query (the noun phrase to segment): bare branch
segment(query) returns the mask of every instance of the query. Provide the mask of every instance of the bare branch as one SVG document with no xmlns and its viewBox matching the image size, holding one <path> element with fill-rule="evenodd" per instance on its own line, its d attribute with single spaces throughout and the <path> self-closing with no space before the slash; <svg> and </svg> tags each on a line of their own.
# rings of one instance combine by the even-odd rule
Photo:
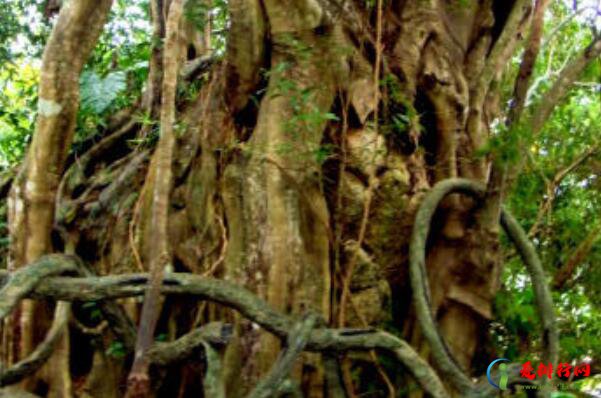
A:
<svg viewBox="0 0 601 398">
<path fill-rule="evenodd" d="M 601 36 L 595 39 L 591 44 L 574 59 L 562 70 L 554 84 L 544 95 L 544 99 L 537 108 L 533 110 L 533 115 L 531 124 L 533 134 L 537 134 L 543 127 L 555 107 L 566 95 L 574 83 L 580 76 L 589 63 L 601 55 Z"/>
<path fill-rule="evenodd" d="M 580 243 L 561 268 L 557 272 L 553 281 L 553 286 L 557 289 L 561 289 L 573 274 L 576 268 L 586 257 L 588 255 L 594 244 L 601 234 L 601 223 L 591 230 L 591 231 L 585 239 Z"/>
</svg>

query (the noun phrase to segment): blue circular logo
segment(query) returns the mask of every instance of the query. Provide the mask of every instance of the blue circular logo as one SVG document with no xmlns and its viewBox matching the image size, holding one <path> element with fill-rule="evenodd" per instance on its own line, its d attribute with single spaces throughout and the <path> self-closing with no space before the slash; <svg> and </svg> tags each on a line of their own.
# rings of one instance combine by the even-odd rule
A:
<svg viewBox="0 0 601 398">
<path fill-rule="evenodd" d="M 507 371 L 507 364 L 503 363 L 499 367 L 499 375 L 500 373 L 499 381 L 499 385 L 492 381 L 491 374 L 491 370 L 493 366 L 497 363 L 501 362 L 509 362 L 509 360 L 505 358 L 501 358 L 495 360 L 490 363 L 487 369 L 486 375 L 488 380 L 490 384 L 496 388 L 503 390 L 507 389 L 508 376 Z"/>
</svg>

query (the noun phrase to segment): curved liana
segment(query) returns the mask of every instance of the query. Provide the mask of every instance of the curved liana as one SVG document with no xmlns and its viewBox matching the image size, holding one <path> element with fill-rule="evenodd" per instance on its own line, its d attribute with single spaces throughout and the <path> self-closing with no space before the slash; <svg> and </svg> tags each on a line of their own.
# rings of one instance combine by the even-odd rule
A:
<svg viewBox="0 0 601 398">
<path fill-rule="evenodd" d="M 556 321 L 554 307 L 549 287 L 545 280 L 545 274 L 539 257 L 534 247 L 527 237 L 526 233 L 509 211 L 503 209 L 501 215 L 501 225 L 516 247 L 522 258 L 532 281 L 537 309 L 541 320 L 543 341 L 543 358 L 545 362 L 557 363 L 559 350 L 559 334 Z"/>
<path fill-rule="evenodd" d="M 477 199 L 482 199 L 486 190 L 483 184 L 467 179 L 454 178 L 441 181 L 426 193 L 417 213 L 412 233 L 410 247 L 410 277 L 417 317 L 423 333 L 430 346 L 434 363 L 446 379 L 458 390 L 465 395 L 476 395 L 475 386 L 457 363 L 447 346 L 437 327 L 431 308 L 430 292 L 425 264 L 426 252 L 426 243 L 434 213 L 443 199 L 451 193 L 465 194 Z M 550 290 L 545 280 L 545 274 L 538 255 L 521 227 L 512 215 L 506 209 L 502 209 L 500 222 L 521 256 L 532 281 L 538 313 L 541 320 L 545 361 L 556 363 L 558 354 L 558 333 Z"/>
<path fill-rule="evenodd" d="M 19 271 L 21 282 L 27 284 L 31 288 L 21 290 L 14 303 L 23 298 L 50 299 L 61 301 L 89 302 L 93 301 L 110 303 L 113 299 L 137 296 L 141 296 L 145 293 L 149 278 L 149 274 L 128 274 L 104 276 L 68 277 L 53 276 L 45 278 L 43 284 L 40 269 L 48 268 L 49 256 L 58 270 L 65 270 L 63 263 L 73 262 L 73 256 L 53 255 L 44 257 Z M 331 328 L 321 326 L 312 329 L 306 337 L 303 350 L 331 354 L 348 351 L 364 351 L 374 349 L 387 351 L 410 371 L 425 392 L 434 398 L 448 398 L 449 395 L 438 375 L 418 353 L 405 341 L 389 333 L 375 329 Z M 215 302 L 235 310 L 244 317 L 283 340 L 288 339 L 296 319 L 275 310 L 267 303 L 243 287 L 227 281 L 188 273 L 171 273 L 165 276 L 161 289 L 161 294 L 180 295 Z M 223 339 L 223 327 L 205 329 L 201 328 L 190 332 L 172 343 L 156 343 L 149 352 L 151 362 L 158 365 L 166 366 L 170 363 L 182 360 L 194 352 L 193 347 L 204 346 L 206 342 L 220 343 Z M 15 276 L 7 276 L 6 272 L 0 271 L 0 280 L 7 280 L 4 288 L 0 290 L 0 304 L 10 299 L 8 292 L 14 291 L 13 283 Z M 7 315 L 14 305 L 0 314 Z M 110 325 L 115 320 L 107 317 Z M 20 380 L 27 375 L 22 373 Z"/>
<path fill-rule="evenodd" d="M 71 255 L 57 254 L 50 254 L 42 257 L 37 261 L 29 266 L 23 267 L 3 278 L 4 285 L 0 291 L 0 320 L 9 315 L 15 308 L 21 300 L 29 296 L 42 281 L 49 277 L 62 275 L 93 276 L 93 274 L 79 258 Z M 26 357 L 6 369 L 2 366 L 0 372 L 0 387 L 13 384 L 36 372 L 51 356 L 68 323 L 71 312 L 71 303 L 66 300 L 58 300 L 55 310 L 52 323 L 42 342 Z M 133 347 L 132 334 L 135 342 L 135 331 L 131 322 L 117 302 L 107 301 L 98 304 L 105 319 L 109 321 L 111 328 L 127 347 Z"/>
<path fill-rule="evenodd" d="M 27 357 L 12 365 L 7 369 L 0 372 L 0 387 L 2 387 L 20 382 L 21 380 L 37 371 L 51 356 L 57 343 L 67 327 L 71 308 L 71 303 L 62 301 L 57 303 L 52 324 L 44 339 Z"/>
<path fill-rule="evenodd" d="M 112 299 L 144 295 L 149 278 L 149 274 L 130 274 L 95 277 L 75 256 L 61 255 L 48 255 L 10 275 L 0 270 L 0 280 L 6 281 L 0 292 L 0 319 L 6 317 L 23 298 L 53 299 L 59 301 L 54 322 L 46 338 L 29 357 L 0 373 L 0 385 L 12 384 L 35 372 L 49 357 L 68 317 L 70 301 L 102 301 L 101 310 L 114 331 L 131 338 L 134 326 L 122 323 L 123 319 L 113 306 L 119 307 Z M 439 332 L 430 306 L 430 291 L 426 277 L 425 258 L 426 241 L 433 215 L 442 199 L 450 193 L 462 193 L 481 200 L 486 188 L 480 183 L 464 179 L 449 179 L 436 184 L 425 196 L 416 216 L 410 247 L 410 275 L 418 321 L 430 346 L 434 363 L 444 377 L 462 396 L 475 397 L 483 394 L 457 364 Z M 389 352 L 410 371 L 424 390 L 432 397 L 445 398 L 450 397 L 439 376 L 407 342 L 391 334 L 375 329 L 337 329 L 309 326 L 297 350 L 329 353 L 377 349 Z M 191 296 L 225 305 L 283 340 L 288 339 L 295 323 L 294 318 L 277 312 L 261 299 L 241 286 L 222 280 L 184 273 L 171 273 L 166 275 L 161 287 L 161 294 L 170 294 Z M 543 268 L 534 248 L 517 222 L 507 210 L 503 209 L 500 222 L 522 257 L 531 276 L 538 310 L 543 330 L 544 360 L 553 363 L 557 361 L 558 345 L 558 334 L 550 291 L 546 283 Z M 195 329 L 173 343 L 156 344 L 150 351 L 150 361 L 157 365 L 166 365 L 184 358 L 197 347 L 213 342 L 228 343 L 223 334 L 224 326 Z M 81 277 L 60 277 L 66 273 L 75 274 Z M 126 350 L 133 351 L 133 344 L 127 344 Z"/>
<path fill-rule="evenodd" d="M 55 255 L 44 256 L 34 267 L 23 267 L 11 275 L 6 284 L 0 291 L 0 319 L 5 318 L 18 304 L 20 300 L 24 298 L 46 277 L 68 273 L 78 273 L 81 269 L 81 264 L 77 258 L 69 256 Z M 56 306 L 53 322 L 44 339 L 28 356 L 6 369 L 2 368 L 0 372 L 0 387 L 16 383 L 38 370 L 50 357 L 68 323 L 71 306 L 70 302 L 59 301 Z"/>
</svg>

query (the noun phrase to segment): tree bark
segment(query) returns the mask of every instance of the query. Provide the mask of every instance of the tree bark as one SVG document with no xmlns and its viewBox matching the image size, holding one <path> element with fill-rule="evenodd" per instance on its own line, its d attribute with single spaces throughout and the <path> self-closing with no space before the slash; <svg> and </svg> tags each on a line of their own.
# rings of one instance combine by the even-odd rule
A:
<svg viewBox="0 0 601 398">
<path fill-rule="evenodd" d="M 13 186 L 9 203 L 9 222 L 12 241 L 9 268 L 16 269 L 35 260 L 40 256 L 53 251 L 51 240 L 57 190 L 74 135 L 76 116 L 79 104 L 79 75 L 99 36 L 111 6 L 112 0 L 84 1 L 66 3 L 61 10 L 44 52 L 38 95 L 38 112 L 35 130 L 27 156 L 17 181 Z M 46 327 L 47 311 L 27 300 L 22 306 L 18 323 L 19 332 L 15 358 L 27 356 L 36 344 L 35 329 Z M 47 369 L 46 381 L 50 386 L 49 396 L 58 397 L 71 395 L 71 383 L 69 375 L 68 358 L 69 334 L 65 331 L 60 342 L 61 354 L 56 354 Z"/>
</svg>

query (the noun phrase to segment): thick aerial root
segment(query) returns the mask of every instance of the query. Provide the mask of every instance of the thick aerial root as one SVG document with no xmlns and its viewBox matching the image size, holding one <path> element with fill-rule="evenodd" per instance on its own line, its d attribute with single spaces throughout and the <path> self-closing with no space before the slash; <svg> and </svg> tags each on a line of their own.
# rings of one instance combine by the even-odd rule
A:
<svg viewBox="0 0 601 398">
<path fill-rule="evenodd" d="M 263 386 L 281 385 L 295 357 L 303 350 L 332 354 L 338 352 L 375 349 L 388 351 L 410 371 L 424 390 L 433 397 L 449 397 L 437 374 L 409 344 L 393 335 L 373 329 L 334 329 L 319 327 L 308 321 L 297 323 L 293 318 L 276 311 L 265 302 L 241 286 L 222 280 L 185 273 L 172 273 L 165 276 L 161 288 L 161 294 L 193 296 L 218 303 L 233 309 L 281 339 L 290 341 L 288 346 L 265 380 L 259 383 L 255 392 L 262 397 Z M 96 301 L 109 305 L 112 299 L 144 295 L 148 281 L 148 274 L 113 275 L 102 277 L 68 277 L 52 276 L 67 272 L 91 275 L 74 256 L 49 255 L 11 275 L 0 271 L 0 280 L 5 280 L 5 285 L 0 291 L 0 318 L 7 316 L 23 298 L 51 299 L 59 301 Z M 486 189 L 481 184 L 463 179 L 450 179 L 437 184 L 425 197 L 416 217 L 410 249 L 410 273 L 418 319 L 432 350 L 432 355 L 436 365 L 450 383 L 465 396 L 475 396 L 479 393 L 469 378 L 456 364 L 437 329 L 430 305 L 430 296 L 425 267 L 425 245 L 432 217 L 440 201 L 449 193 L 462 193 L 481 199 Z M 551 297 L 540 260 L 521 227 L 507 211 L 502 211 L 501 224 L 519 251 L 532 278 L 538 311 L 541 319 L 545 361 L 557 362 L 558 336 Z M 150 362 L 162 366 L 185 359 L 198 348 L 203 347 L 208 364 L 207 376 L 220 373 L 218 357 L 209 344 L 226 344 L 229 332 L 218 324 L 197 329 L 171 343 L 156 343 L 149 352 Z M 223 391 L 212 375 L 205 383 L 218 395 Z M 65 304 L 60 303 L 54 322 L 65 321 Z M 52 352 L 52 344 L 46 344 L 48 339 L 32 354 Z M 2 380 L 16 380 L 12 368 L 2 374 Z M 45 360 L 44 354 L 32 362 L 36 367 Z M 132 341 L 132 326 L 122 326 Z M 107 320 L 111 324 L 116 321 L 109 316 Z"/>
<path fill-rule="evenodd" d="M 304 350 L 316 352 L 326 352 L 330 354 L 352 350 L 369 350 L 374 349 L 388 351 L 408 369 L 427 393 L 436 398 L 445 398 L 449 396 L 437 374 L 417 352 L 405 341 L 391 334 L 373 329 L 333 329 L 320 327 L 312 330 L 307 338 Z M 162 294 L 193 296 L 218 303 L 238 311 L 242 315 L 283 340 L 287 339 L 295 324 L 295 319 L 274 310 L 265 302 L 241 286 L 222 280 L 214 279 L 186 273 L 172 273 L 165 276 L 161 289 Z M 21 281 L 34 287 L 30 290 L 21 294 L 20 298 L 30 298 L 85 302 L 90 301 L 107 301 L 112 299 L 144 295 L 148 281 L 148 274 L 113 275 L 102 277 L 46 277 L 41 284 L 36 267 L 44 267 L 48 261 L 44 258 L 22 269 L 29 269 L 28 279 Z M 211 342 L 209 337 L 197 338 L 187 335 L 172 343 L 163 343 L 152 348 L 149 355 L 151 362 L 159 357 L 155 350 L 164 350 L 164 355 L 171 355 L 166 351 L 175 351 L 175 344 L 180 344 L 184 341 Z M 0 279 L 8 280 L 5 288 L 0 291 L 0 302 L 4 301 L 3 292 L 14 290 L 11 286 L 13 278 L 7 277 L 5 272 L 0 272 Z M 63 257 L 65 262 L 74 261 L 70 256 L 52 255 L 53 262 Z M 187 354 L 193 351 L 176 349 Z M 167 363 L 162 355 L 161 363 Z M 184 359 L 178 356 L 177 360 Z"/>
<path fill-rule="evenodd" d="M 172 342 L 155 343 L 148 353 L 151 362 L 156 365 L 161 366 L 167 366 L 190 357 L 200 346 L 205 346 L 205 344 L 214 345 L 218 346 L 227 344 L 230 340 L 232 336 L 232 329 L 230 325 L 223 324 L 219 322 L 212 322 L 200 327 Z"/>
<path fill-rule="evenodd" d="M 516 247 L 522 258 L 529 274 L 532 280 L 536 304 L 541 322 L 542 330 L 544 355 L 543 360 L 547 363 L 557 363 L 559 351 L 559 335 L 555 315 L 554 307 L 550 290 L 546 281 L 546 277 L 539 257 L 535 249 L 529 240 L 525 232 L 514 217 L 507 210 L 503 209 L 501 216 L 501 223 L 504 229 Z"/>
<path fill-rule="evenodd" d="M 221 359 L 219 354 L 209 342 L 202 340 L 202 344 L 204 348 L 206 363 L 206 368 L 203 381 L 204 395 L 205 397 L 224 398 L 226 397 L 225 392 L 225 387 L 223 383 Z"/>
<path fill-rule="evenodd" d="M 477 182 L 465 179 L 447 179 L 436 184 L 425 196 L 416 216 L 411 239 L 410 252 L 410 274 L 413 297 L 418 319 L 424 335 L 432 350 L 432 357 L 437 367 L 455 388 L 465 395 L 475 394 L 474 385 L 457 364 L 440 334 L 431 310 L 430 293 L 425 265 L 426 249 L 426 243 L 433 215 L 442 199 L 452 193 L 462 193 L 478 199 L 482 198 L 485 192 L 485 186 Z M 545 361 L 556 363 L 558 352 L 558 335 L 553 305 L 549 288 L 546 282 L 543 268 L 536 252 L 523 230 L 507 210 L 502 209 L 501 224 L 521 255 L 533 284 L 537 307 L 543 329 L 543 342 Z"/>
<path fill-rule="evenodd" d="M 13 273 L 9 274 L 6 283 L 0 291 L 0 319 L 4 318 L 15 308 L 19 301 L 27 296 L 41 281 L 50 276 L 54 275 L 58 275 L 69 272 L 76 273 L 79 268 L 79 261 L 76 257 L 65 255 L 50 255 L 42 257 L 39 261 L 33 263 L 31 267 L 24 267 Z"/>
<path fill-rule="evenodd" d="M 57 254 L 44 256 L 30 266 L 21 268 L 17 271 L 6 276 L 4 285 L 0 292 L 0 319 L 4 318 L 17 306 L 19 301 L 27 296 L 42 281 L 50 276 L 68 273 L 91 276 L 91 272 L 85 268 L 84 264 L 75 256 Z M 27 357 L 8 368 L 0 372 L 0 386 L 10 385 L 18 382 L 35 372 L 49 359 L 69 322 L 71 303 L 59 301 L 56 307 L 53 322 L 43 341 Z M 110 322 L 112 329 L 122 340 L 125 346 L 132 349 L 135 342 L 135 330 L 119 305 L 113 302 L 102 302 L 100 306 L 102 313 Z"/>
<path fill-rule="evenodd" d="M 0 372 L 0 387 L 14 384 L 22 380 L 26 377 L 36 372 L 50 357 L 67 326 L 70 313 L 71 304 L 67 302 L 59 302 L 56 307 L 53 322 L 44 340 L 27 357 L 6 369 Z"/>
<path fill-rule="evenodd" d="M 306 319 L 296 324 L 288 336 L 286 346 L 273 366 L 267 375 L 254 389 L 249 395 L 249 398 L 267 398 L 282 394 L 285 383 L 291 372 L 297 358 L 303 351 L 308 341 L 310 334 L 316 323 L 317 316 L 309 315 Z"/>
</svg>

